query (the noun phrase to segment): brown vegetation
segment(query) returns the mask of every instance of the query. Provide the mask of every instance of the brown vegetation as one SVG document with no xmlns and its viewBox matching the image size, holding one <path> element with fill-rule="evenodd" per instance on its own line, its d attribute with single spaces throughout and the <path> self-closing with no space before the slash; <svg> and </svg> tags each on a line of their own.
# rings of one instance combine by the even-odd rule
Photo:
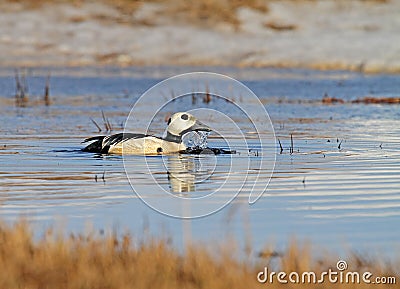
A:
<svg viewBox="0 0 400 289">
<path fill-rule="evenodd" d="M 344 103 L 344 100 L 339 98 L 334 97 L 330 97 L 326 95 L 325 95 L 322 100 L 322 103 L 325 104 L 343 103 Z"/>
<path fill-rule="evenodd" d="M 355 100 L 352 101 L 352 103 L 356 103 L 373 104 L 400 104 L 400 97 L 380 97 L 382 98 L 374 97 L 362 97 L 364 98 L 359 98 Z"/>
<path fill-rule="evenodd" d="M 358 98 L 354 100 L 348 101 L 347 102 L 347 103 L 358 104 L 400 104 L 400 97 L 376 97 L 368 96 L 366 97 Z M 340 98 L 332 97 L 325 95 L 322 99 L 322 104 L 328 105 L 333 104 L 342 104 L 346 103 L 346 101 Z"/>
<path fill-rule="evenodd" d="M 269 11 L 268 4 L 278 0 L 198 0 L 194 1 L 180 0 L 101 0 L 101 2 L 117 8 L 121 15 L 117 17 L 98 15 L 99 20 L 106 20 L 121 23 L 129 23 L 137 25 L 154 25 L 154 19 L 142 19 L 138 21 L 132 18 L 133 13 L 145 3 L 156 3 L 161 5 L 158 14 L 153 17 L 163 16 L 187 23 L 196 25 L 207 26 L 213 26 L 219 23 L 223 23 L 231 25 L 238 29 L 240 25 L 240 21 L 237 14 L 238 9 L 243 7 L 248 8 L 265 13 Z M 27 8 L 34 9 L 52 3 L 68 3 L 78 6 L 82 4 L 85 0 L 61 0 L 57 1 L 49 0 L 0 0 L 0 2 L 11 2 L 20 3 Z M 294 30 L 298 28 L 295 24 L 288 24 L 271 22 L 267 22 L 263 25 L 272 30 L 283 31 Z M 86 20 L 83 16 L 71 17 L 71 22 L 82 22 Z M 389 0 L 359 0 L 365 2 L 371 2 L 384 3 Z M 312 0 L 290 0 L 296 2 L 318 1 Z M 335 0 L 339 2 L 344 0 Z"/>
<path fill-rule="evenodd" d="M 31 227 L 25 222 L 21 221 L 13 225 L 0 224 L 0 287 L 9 289 L 18 288 L 88 288 L 92 289 L 101 288 L 231 288 L 274 288 L 288 286 L 288 284 L 258 284 L 256 275 L 267 265 L 270 269 L 302 272 L 311 270 L 321 272 L 335 267 L 337 259 L 325 255 L 322 259 L 313 259 L 310 245 L 300 246 L 294 240 L 285 252 L 278 253 L 274 250 L 266 249 L 255 259 L 238 258 L 232 242 L 228 242 L 216 249 L 214 253 L 200 246 L 193 246 L 180 253 L 170 245 L 170 241 L 145 238 L 137 242 L 129 235 L 118 237 L 114 235 L 105 236 L 100 234 L 71 235 L 67 238 L 63 232 L 58 234 L 49 229 L 41 239 L 33 239 Z M 352 255 L 347 259 L 352 271 L 372 271 L 374 275 L 395 276 L 394 266 L 387 263 L 383 264 L 376 259 L 374 263 L 359 255 Z M 338 284 L 322 283 L 317 288 L 370 288 L 368 284 Z M 301 283 L 297 288 L 308 288 L 313 286 Z"/>
<path fill-rule="evenodd" d="M 141 0 L 102 0 L 103 3 L 110 5 L 118 9 L 122 15 L 116 19 L 109 19 L 117 22 L 137 24 L 148 25 L 153 25 L 153 19 L 142 19 L 140 23 L 133 20 L 132 15 L 143 4 L 147 2 L 160 4 L 160 9 L 157 16 L 172 17 L 174 20 L 183 21 L 190 24 L 210 26 L 220 23 L 225 23 L 237 27 L 241 24 L 236 13 L 239 8 L 245 7 L 264 12 L 268 11 L 267 1 L 263 0 L 198 0 L 194 1 L 178 0 L 149 0 L 145 1 Z M 9 2 L 14 2 L 21 3 L 24 7 L 32 9 L 39 8 L 43 5 L 54 3 L 52 0 L 6 0 Z M 70 3 L 77 6 L 82 4 L 85 0 L 61 0 L 57 3 Z M 80 17 L 73 17 L 70 22 L 81 22 L 87 19 Z"/>
<path fill-rule="evenodd" d="M 288 31 L 295 30 L 298 28 L 297 25 L 291 24 L 287 24 L 275 22 L 266 22 L 265 24 L 264 22 L 264 27 L 274 30 L 279 31 Z"/>
<path fill-rule="evenodd" d="M 263 12 L 267 12 L 268 10 L 267 2 L 262 0 L 221 0 L 219 1 L 211 0 L 189 1 L 183 0 L 170 0 L 166 1 L 159 1 L 164 3 L 166 8 L 165 13 L 177 17 L 190 23 L 196 23 L 204 25 L 212 25 L 216 23 L 226 23 L 231 24 L 235 27 L 239 27 L 240 23 L 236 13 L 239 8 L 245 7 L 257 10 Z"/>
</svg>

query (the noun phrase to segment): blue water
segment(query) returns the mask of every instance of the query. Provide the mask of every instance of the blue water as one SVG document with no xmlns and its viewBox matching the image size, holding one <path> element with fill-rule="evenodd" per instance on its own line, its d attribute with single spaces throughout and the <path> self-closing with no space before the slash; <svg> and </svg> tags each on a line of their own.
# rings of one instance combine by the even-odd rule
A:
<svg viewBox="0 0 400 289">
<path fill-rule="evenodd" d="M 101 110 L 113 125 L 113 133 L 122 131 L 127 116 L 133 103 L 142 93 L 161 80 L 177 73 L 200 70 L 196 68 L 152 67 L 148 68 L 66 68 L 28 69 L 26 78 L 29 88 L 29 100 L 24 107 L 16 107 L 14 99 L 15 87 L 13 69 L 1 69 L 0 78 L 0 218 L 12 221 L 24 216 L 40 228 L 54 223 L 71 231 L 81 231 L 91 227 L 96 229 L 128 231 L 139 237 L 145 234 L 172 238 L 178 249 L 191 242 L 202 242 L 210 245 L 234 238 L 242 249 L 247 241 L 251 243 L 254 256 L 269 242 L 283 248 L 292 237 L 310 241 L 316 246 L 342 254 L 347 251 L 381 252 L 388 257 L 398 248 L 400 212 L 400 105 L 350 104 L 351 100 L 366 96 L 400 96 L 400 77 L 396 75 L 366 75 L 341 71 L 323 72 L 299 70 L 244 69 L 208 67 L 204 70 L 224 73 L 244 82 L 261 100 L 270 114 L 276 135 L 284 147 L 281 155 L 279 146 L 272 148 L 276 158 L 276 167 L 267 191 L 259 201 L 250 206 L 246 196 L 241 196 L 221 210 L 209 216 L 192 220 L 183 220 L 166 216 L 151 209 L 135 195 L 128 181 L 121 156 L 101 156 L 81 152 L 83 138 L 99 134 L 98 130 L 89 118 L 93 119 L 104 129 L 100 134 L 105 134 Z M 210 178 L 204 182 L 196 183 L 201 173 L 183 172 L 183 183 L 172 184 L 162 157 L 132 156 L 125 161 L 135 166 L 137 172 L 129 176 L 151 191 L 153 176 L 166 189 L 178 186 L 191 187 L 191 196 L 200 196 L 212 192 L 224 180 L 231 157 L 244 163 L 248 155 L 217 156 L 217 165 Z M 51 72 L 51 106 L 45 106 L 41 99 L 48 71 Z M 325 105 L 320 101 L 325 94 L 345 100 L 344 104 Z M 190 110 L 190 101 L 173 103 L 173 110 Z M 186 156 L 182 164 L 195 166 L 200 161 L 194 156 Z M 212 146 L 227 145 L 221 139 L 210 137 Z M 154 133 L 162 134 L 165 124 L 158 120 Z M 217 109 L 223 106 L 215 100 L 203 106 Z M 238 185 L 233 177 L 225 188 L 236 190 Z M 294 152 L 289 154 L 290 134 L 294 134 Z M 211 166 L 214 159 L 202 158 L 202 166 Z M 261 184 L 269 179 L 269 172 L 261 172 Z M 154 176 L 143 173 L 147 165 L 151 165 Z M 238 180 L 248 171 L 236 169 Z M 237 123 L 245 125 L 246 121 L 238 114 Z M 217 127 L 223 129 L 223 123 L 213 123 Z M 163 195 L 154 197 L 162 202 Z M 238 145 L 238 150 L 246 150 Z"/>
</svg>

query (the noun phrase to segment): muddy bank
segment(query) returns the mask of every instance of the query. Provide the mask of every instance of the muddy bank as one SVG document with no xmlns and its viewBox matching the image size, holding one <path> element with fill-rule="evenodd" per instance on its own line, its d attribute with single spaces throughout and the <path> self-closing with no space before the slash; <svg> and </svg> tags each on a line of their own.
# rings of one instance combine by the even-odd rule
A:
<svg viewBox="0 0 400 289">
<path fill-rule="evenodd" d="M 237 24 L 233 25 L 228 21 L 215 21 L 211 24 L 193 21 L 188 17 L 175 17 L 186 12 L 164 13 L 166 3 L 145 3 L 125 13 L 111 4 L 86 2 L 60 3 L 47 3 L 29 8 L 24 3 L 3 1 L 0 5 L 0 66 L 65 66 L 110 65 L 124 66 L 137 65 L 206 65 L 263 67 L 264 66 L 354 70 L 366 72 L 400 72 L 400 34 L 396 32 L 400 31 L 400 1 L 269 1 L 266 11 L 240 6 L 236 11 Z"/>
</svg>

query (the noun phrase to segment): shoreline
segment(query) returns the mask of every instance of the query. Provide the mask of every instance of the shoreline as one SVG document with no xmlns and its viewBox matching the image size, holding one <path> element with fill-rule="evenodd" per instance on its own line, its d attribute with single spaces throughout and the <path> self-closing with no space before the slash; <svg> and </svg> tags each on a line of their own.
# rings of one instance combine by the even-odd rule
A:
<svg viewBox="0 0 400 289">
<path fill-rule="evenodd" d="M 116 69 L 120 70 L 142 68 L 147 70 L 152 69 L 165 69 L 169 70 L 176 69 L 180 71 L 192 72 L 203 71 L 218 71 L 219 69 L 226 70 L 238 70 L 243 69 L 248 70 L 255 69 L 283 71 L 288 70 L 299 71 L 328 72 L 359 73 L 369 75 L 381 74 L 386 75 L 395 75 L 400 74 L 400 67 L 382 68 L 370 67 L 362 65 L 357 66 L 331 63 L 322 63 L 307 65 L 303 65 L 286 63 L 285 65 L 281 64 L 261 64 L 253 65 L 213 64 L 209 62 L 199 63 L 200 62 L 192 63 L 144 63 L 140 61 L 136 62 L 130 62 L 129 64 L 107 63 L 44 63 L 39 64 L 34 62 L 10 63 L 3 65 L 0 69 L 4 71 L 11 70 L 28 70 L 32 69 L 37 70 L 49 70 L 49 71 L 61 69 L 67 70 L 82 69 L 90 70 L 105 69 Z"/>
<path fill-rule="evenodd" d="M 71 67 L 92 66 L 96 67 L 109 66 L 119 67 L 176 66 L 214 66 L 244 68 L 270 68 L 328 70 L 341 70 L 368 73 L 400 73 L 400 50 L 398 49 L 400 24 L 396 20 L 400 15 L 400 2 L 388 1 L 381 3 L 354 0 L 345 2 L 331 0 L 322 2 L 306 1 L 268 1 L 268 12 L 262 12 L 246 7 L 237 8 L 237 16 L 240 21 L 239 29 L 224 21 L 210 26 L 183 22 L 172 15 L 161 14 L 164 8 L 161 4 L 145 3 L 130 14 L 121 16 L 121 11 L 106 3 L 83 2 L 77 5 L 62 2 L 45 4 L 40 9 L 23 7 L 20 3 L 8 2 L 0 2 L 0 8 L 6 7 L 0 20 L 0 67 Z"/>
</svg>

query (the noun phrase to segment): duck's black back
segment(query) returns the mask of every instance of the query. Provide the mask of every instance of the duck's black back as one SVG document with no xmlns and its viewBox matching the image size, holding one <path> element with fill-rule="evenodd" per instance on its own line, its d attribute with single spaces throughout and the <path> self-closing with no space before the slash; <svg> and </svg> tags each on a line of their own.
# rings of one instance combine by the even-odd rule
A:
<svg viewBox="0 0 400 289">
<path fill-rule="evenodd" d="M 145 138 L 143 137 L 149 136 L 145 134 L 129 133 L 119 133 L 114 135 L 106 136 L 97 136 L 85 139 L 83 142 L 87 142 L 94 141 L 88 145 L 84 148 L 81 151 L 88 152 L 106 154 L 108 153 L 110 146 L 127 140 L 130 139 Z"/>
</svg>

